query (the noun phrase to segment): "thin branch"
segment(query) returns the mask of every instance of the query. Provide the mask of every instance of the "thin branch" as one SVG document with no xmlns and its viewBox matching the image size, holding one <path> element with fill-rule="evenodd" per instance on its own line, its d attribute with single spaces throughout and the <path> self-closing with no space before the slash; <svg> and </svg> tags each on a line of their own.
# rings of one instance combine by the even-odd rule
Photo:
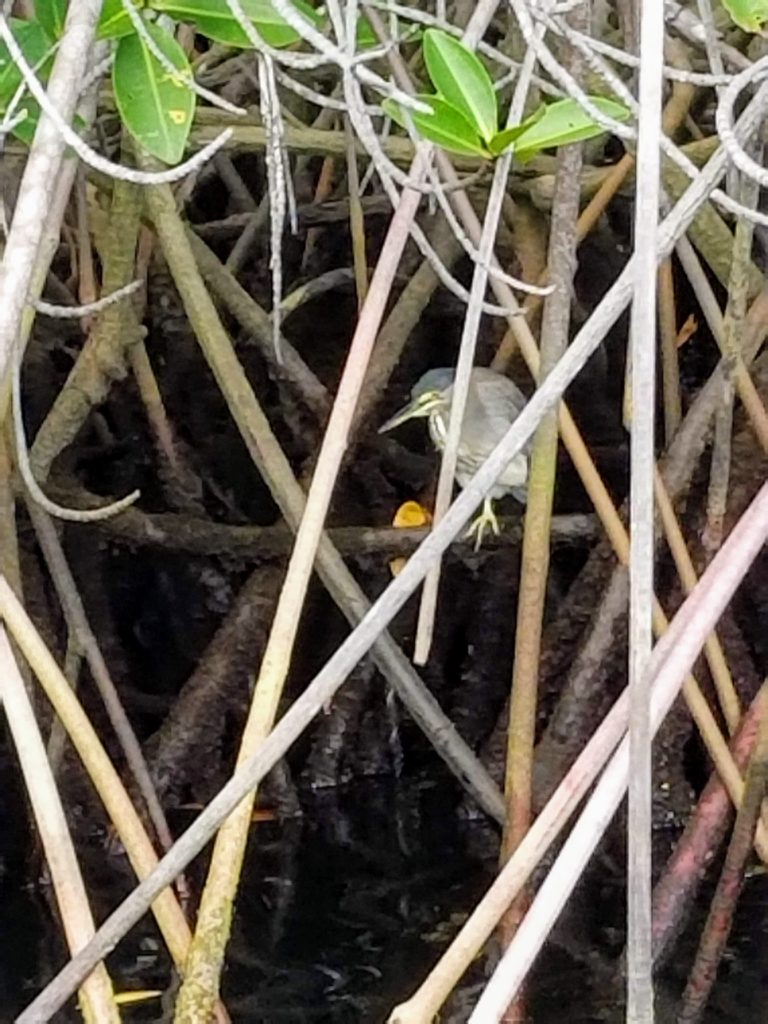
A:
<svg viewBox="0 0 768 1024">
<path fill-rule="evenodd" d="M 542 635 L 549 577 L 550 541 L 558 446 L 558 414 L 554 410 L 540 423 L 533 441 L 528 485 L 515 636 L 515 651 L 509 705 L 505 777 L 507 812 L 500 859 L 503 864 L 523 840 L 530 827 L 533 814 L 533 775 Z M 577 145 L 559 150 L 547 258 L 547 280 L 554 284 L 554 292 L 545 300 L 541 328 L 540 376 L 542 380 L 567 349 L 576 258 L 582 147 Z M 507 910 L 499 930 L 504 945 L 511 939 L 524 915 L 530 894 L 523 892 Z M 525 1016 L 525 992 L 506 1009 L 505 1020 L 522 1020 Z M 581 24 L 588 24 L 590 4 L 582 4 L 570 16 Z M 569 62 L 576 79 L 580 78 L 579 56 Z"/>
<path fill-rule="evenodd" d="M 737 814 L 724 864 L 701 938 L 695 962 L 690 974 L 682 1000 L 682 1007 L 677 1019 L 678 1024 L 694 1024 L 700 1019 L 715 980 L 718 968 L 731 930 L 736 904 L 745 880 L 748 859 L 753 847 L 755 832 L 768 782 L 768 716 L 764 713 L 761 718 L 754 747 L 746 775 L 744 795 Z M 764 703 L 768 690 L 768 682 L 764 682 L 757 699 Z"/>
<path fill-rule="evenodd" d="M 654 1017 L 651 926 L 652 860 L 652 765 L 649 670 L 653 639 L 654 567 L 654 521 L 656 326 L 657 247 L 660 192 L 660 155 L 658 142 L 661 129 L 664 17 L 662 5 L 644 4 L 640 9 L 640 35 L 639 112 L 637 162 L 642 171 L 637 180 L 634 228 L 634 287 L 630 327 L 631 413 L 629 685 L 630 690 L 628 860 L 627 1024 L 652 1024 Z"/>
<path fill-rule="evenodd" d="M 172 838 L 163 809 L 157 797 L 139 742 L 123 707 L 98 643 L 89 623 L 80 595 L 56 530 L 48 516 L 30 503 L 28 509 L 70 631 L 87 661 L 89 668 L 125 757 L 148 811 L 150 818 L 163 848 L 168 849 L 172 844 Z"/>
<path fill-rule="evenodd" d="M 4 628 L 0 625 L 0 696 L 14 742 L 48 866 L 68 946 L 74 954 L 93 937 L 95 929 L 85 885 L 80 870 L 58 790 L 47 758 L 45 748 L 26 689 Z M 86 1022 L 110 1024 L 119 1024 L 120 1018 L 109 976 L 104 965 L 99 963 L 90 977 L 84 980 L 80 993 L 80 1005 Z"/>
<path fill-rule="evenodd" d="M 36 259 L 43 236 L 45 213 L 57 186 L 60 166 L 65 154 L 65 142 L 47 115 L 42 114 L 25 168 L 0 269 L 0 382 L 4 381 L 14 351 Z M 69 7 L 64 33 L 56 56 L 49 83 L 50 101 L 64 118 L 71 120 L 78 101 L 82 76 L 88 63 L 88 58 L 101 6 L 100 0 L 84 0 Z M 0 18 L 0 26 L 6 22 Z"/>
</svg>

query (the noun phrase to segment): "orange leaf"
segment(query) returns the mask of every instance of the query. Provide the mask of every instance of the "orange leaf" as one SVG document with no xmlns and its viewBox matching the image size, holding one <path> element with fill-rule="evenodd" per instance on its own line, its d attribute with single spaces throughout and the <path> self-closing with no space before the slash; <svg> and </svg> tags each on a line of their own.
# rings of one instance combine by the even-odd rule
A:
<svg viewBox="0 0 768 1024">
<path fill-rule="evenodd" d="M 416 501 L 407 501 L 400 506 L 397 511 L 393 520 L 393 526 L 397 528 L 411 528 L 418 527 L 430 524 L 432 520 L 431 513 Z"/>
</svg>

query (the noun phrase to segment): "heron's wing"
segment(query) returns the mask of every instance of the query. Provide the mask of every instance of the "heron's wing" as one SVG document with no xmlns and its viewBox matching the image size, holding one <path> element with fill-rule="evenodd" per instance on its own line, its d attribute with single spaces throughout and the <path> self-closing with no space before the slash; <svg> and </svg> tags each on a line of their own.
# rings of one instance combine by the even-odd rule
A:
<svg viewBox="0 0 768 1024">
<path fill-rule="evenodd" d="M 467 468 L 473 467 L 473 473 L 494 449 L 525 404 L 525 398 L 512 382 L 493 373 L 491 380 L 482 380 L 479 387 L 470 390 L 464 421 L 459 456 Z M 526 459 L 524 454 L 512 460 L 498 482 L 505 487 L 519 486 L 527 479 Z M 525 446 L 524 452 L 529 453 L 530 443 Z"/>
<path fill-rule="evenodd" d="M 481 377 L 470 391 L 463 428 L 463 434 L 475 449 L 489 453 L 504 435 L 525 406 L 526 398 L 513 382 L 492 371 L 485 371 L 490 375 L 487 379 Z"/>
</svg>

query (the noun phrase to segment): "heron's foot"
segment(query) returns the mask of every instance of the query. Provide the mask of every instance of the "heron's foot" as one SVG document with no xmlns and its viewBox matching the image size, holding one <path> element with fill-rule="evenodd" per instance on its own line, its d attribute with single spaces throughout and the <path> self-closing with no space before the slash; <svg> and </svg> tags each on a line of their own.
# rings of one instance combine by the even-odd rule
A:
<svg viewBox="0 0 768 1024">
<path fill-rule="evenodd" d="M 472 522 L 465 533 L 466 538 L 475 537 L 474 551 L 478 551 L 482 544 L 483 537 L 487 529 L 490 529 L 493 534 L 499 535 L 500 531 L 500 527 L 490 498 L 486 498 L 483 504 L 481 512 L 478 515 Z"/>
</svg>

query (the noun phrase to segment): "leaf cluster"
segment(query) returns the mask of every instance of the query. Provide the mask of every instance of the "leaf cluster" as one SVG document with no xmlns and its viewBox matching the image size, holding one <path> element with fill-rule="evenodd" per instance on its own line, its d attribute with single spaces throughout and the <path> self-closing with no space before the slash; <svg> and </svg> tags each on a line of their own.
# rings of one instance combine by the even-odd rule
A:
<svg viewBox="0 0 768 1024">
<path fill-rule="evenodd" d="M 121 0 L 105 0 L 97 30 L 99 39 L 114 41 L 112 85 L 118 111 L 125 127 L 148 153 L 171 165 L 182 160 L 196 108 L 192 71 L 187 55 L 166 25 L 166 19 L 188 23 L 209 40 L 235 48 L 249 48 L 252 43 L 224 0 L 132 0 L 137 18 L 131 19 Z M 522 163 L 543 149 L 587 139 L 604 131 L 575 101 L 566 99 L 544 106 L 517 126 L 499 130 L 497 95 L 491 78 L 476 54 L 446 32 L 430 28 L 422 36 L 425 63 L 436 94 L 418 96 L 431 113 L 406 110 L 392 99 L 384 101 L 384 111 L 403 127 L 410 122 L 421 136 L 455 153 L 491 159 L 511 149 Z M 11 19 L 12 31 L 26 59 L 43 81 L 50 71 L 53 49 L 63 32 L 69 0 L 36 0 L 34 20 Z M 239 0 L 245 14 L 259 38 L 273 48 L 293 46 L 301 41 L 299 33 L 281 17 L 269 0 Z M 5 47 L 0 45 L 0 112 L 6 115 L 23 78 Z M 35 100 L 25 94 L 13 110 L 24 112 L 25 118 L 12 130 L 25 142 L 31 141 L 39 114 Z M 590 97 L 599 112 L 620 121 L 630 114 L 620 103 L 600 97 Z M 304 0 L 290 0 L 298 13 L 315 27 L 322 27 L 323 16 Z M 368 23 L 361 18 L 358 25 L 358 46 L 364 48 L 376 43 Z"/>
<path fill-rule="evenodd" d="M 420 94 L 415 98 L 432 110 L 428 113 L 404 108 L 394 100 L 385 100 L 383 106 L 386 113 L 402 127 L 407 127 L 409 119 L 421 137 L 455 153 L 492 159 L 512 148 L 518 162 L 525 162 L 544 149 L 589 139 L 605 131 L 574 99 L 563 99 L 542 107 L 518 125 L 499 131 L 497 97 L 492 80 L 477 55 L 454 37 L 440 30 L 430 29 L 424 33 L 423 49 L 426 66 L 436 94 Z M 620 103 L 594 95 L 589 101 L 605 116 L 621 122 L 629 117 L 629 111 Z"/>
<path fill-rule="evenodd" d="M 145 31 L 138 33 L 121 0 L 105 0 L 97 30 L 98 39 L 114 41 L 115 51 L 111 78 L 115 99 L 123 124 L 146 151 L 171 165 L 181 161 L 194 117 L 196 97 L 190 87 L 192 70 L 185 52 L 169 30 L 156 19 L 162 16 L 194 25 L 196 31 L 212 41 L 237 48 L 249 48 L 252 44 L 224 0 L 132 0 Z M 35 20 L 11 19 L 11 30 L 26 59 L 44 82 L 49 72 L 54 47 L 63 32 L 69 0 L 35 0 Z M 277 12 L 268 0 L 239 0 L 257 35 L 273 48 L 294 45 L 301 37 Z M 0 113 L 6 113 L 22 78 L 6 47 L 0 45 Z M 25 97 L 14 109 L 27 112 L 25 119 L 12 130 L 22 140 L 30 143 L 40 111 L 32 97 Z M 299 13 L 315 26 L 321 21 L 316 11 L 304 0 L 290 0 Z M 160 61 L 153 49 L 164 58 Z"/>
</svg>

